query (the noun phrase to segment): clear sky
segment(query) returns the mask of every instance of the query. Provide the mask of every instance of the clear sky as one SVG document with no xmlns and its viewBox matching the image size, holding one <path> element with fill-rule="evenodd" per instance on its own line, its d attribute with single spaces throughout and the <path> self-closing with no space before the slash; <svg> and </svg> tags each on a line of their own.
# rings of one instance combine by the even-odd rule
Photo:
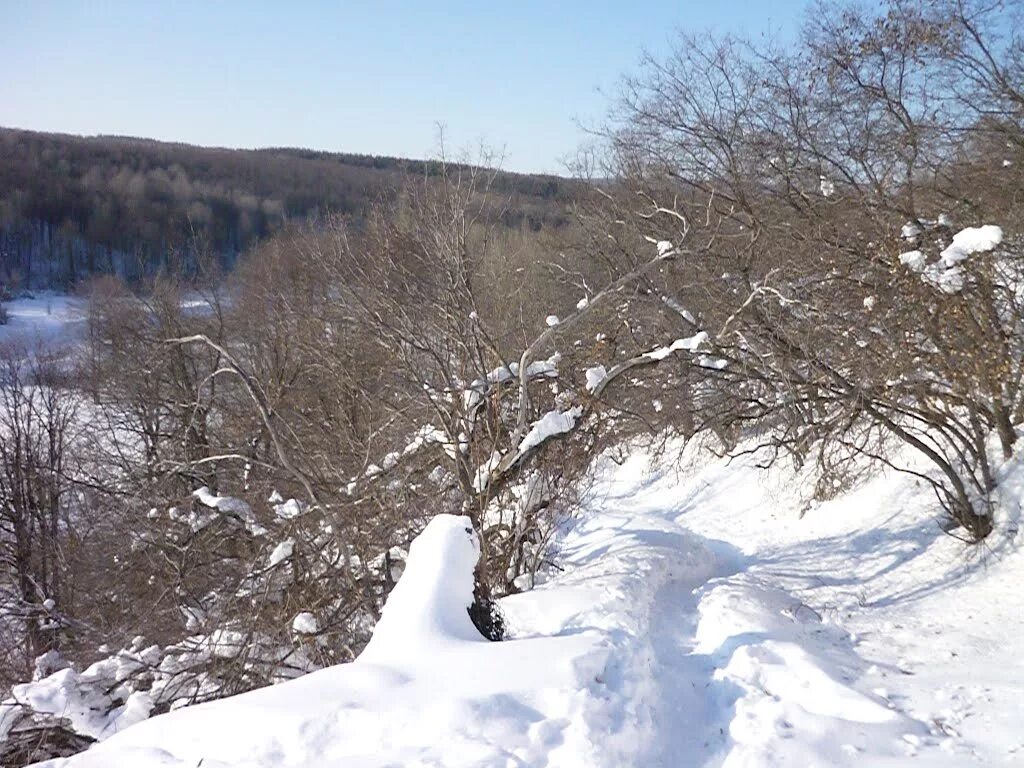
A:
<svg viewBox="0 0 1024 768">
<path fill-rule="evenodd" d="M 293 146 L 372 154 L 424 157 L 436 151 L 437 123 L 445 124 L 446 143 L 460 148 L 482 141 L 505 152 L 506 170 L 557 172 L 584 137 L 575 123 L 600 119 L 621 75 L 635 69 L 642 49 L 664 52 L 676 29 L 791 33 L 799 24 L 805 0 L 643 0 L 426 2 L 288 1 L 97 0 L 87 1 L 0 0 L 0 126 L 83 134 L 118 134 L 230 147 Z"/>
</svg>

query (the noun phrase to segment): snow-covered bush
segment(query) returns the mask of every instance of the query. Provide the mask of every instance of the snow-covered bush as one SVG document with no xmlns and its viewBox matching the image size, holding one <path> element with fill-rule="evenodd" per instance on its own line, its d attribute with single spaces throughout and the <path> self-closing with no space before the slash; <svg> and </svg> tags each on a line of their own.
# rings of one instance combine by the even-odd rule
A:
<svg viewBox="0 0 1024 768">
<path fill-rule="evenodd" d="M 627 84 L 610 135 L 614 167 L 628 187 L 659 203 L 642 212 L 639 225 L 652 242 L 669 237 L 680 220 L 705 222 L 690 238 L 677 275 L 666 274 L 663 291 L 695 312 L 711 336 L 711 354 L 729 363 L 715 391 L 715 412 L 704 414 L 718 432 L 759 431 L 777 448 L 807 459 L 813 448 L 824 471 L 841 475 L 845 456 L 868 455 L 885 462 L 893 442 L 910 445 L 928 458 L 935 471 L 922 474 L 951 518 L 974 541 L 991 531 L 990 500 L 995 481 L 987 446 L 994 434 L 1006 458 L 1016 442 L 1015 425 L 1024 420 L 1020 233 L 1024 222 L 1016 161 L 1024 134 L 1024 77 L 1017 38 L 999 48 L 1003 21 L 995 7 L 947 2 L 919 6 L 893 2 L 880 13 L 827 7 L 809 21 L 802 44 L 792 51 L 730 39 L 682 39 L 671 57 L 650 61 L 644 73 Z"/>
</svg>

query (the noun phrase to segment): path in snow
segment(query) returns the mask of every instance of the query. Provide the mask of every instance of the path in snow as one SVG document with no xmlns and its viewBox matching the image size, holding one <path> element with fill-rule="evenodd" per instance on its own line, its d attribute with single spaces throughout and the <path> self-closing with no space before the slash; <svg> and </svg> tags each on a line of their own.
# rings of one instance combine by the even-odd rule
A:
<svg viewBox="0 0 1024 768">
<path fill-rule="evenodd" d="M 689 455 L 677 475 L 662 468 L 640 481 L 648 469 L 645 457 L 637 455 L 605 481 L 616 492 L 603 502 L 613 506 L 630 486 L 632 508 L 644 514 L 662 514 L 690 532 L 726 541 L 744 551 L 733 574 L 710 579 L 691 599 L 667 594 L 660 599 L 666 614 L 680 613 L 677 644 L 687 655 L 673 666 L 670 653 L 661 664 L 666 673 L 704 681 L 709 662 L 716 682 L 705 702 L 705 733 L 713 746 L 716 716 L 725 738 L 716 757 L 700 751 L 693 737 L 678 743 L 683 765 L 902 765 L 912 758 L 917 765 L 1024 765 L 1024 594 L 1012 588 L 1024 572 L 1019 519 L 1024 473 L 1013 461 L 1002 472 L 1003 509 L 997 533 L 982 547 L 972 549 L 939 532 L 932 496 L 909 476 L 888 472 L 875 475 L 853 491 L 809 509 L 801 493 L 809 486 L 785 471 L 758 469 L 750 456 L 730 463 Z M 676 717 L 692 711 L 693 704 L 675 709 Z"/>
<path fill-rule="evenodd" d="M 748 512 L 747 506 L 763 504 L 758 483 L 737 482 L 735 466 L 712 483 L 699 472 L 689 481 L 662 471 L 646 477 L 646 459 L 638 456 L 615 471 L 594 494 L 595 519 L 605 519 L 627 503 L 636 519 L 647 519 L 651 525 L 676 526 L 678 541 L 697 542 L 711 555 L 715 566 L 696 580 L 692 571 L 666 580 L 654 594 L 644 637 L 636 640 L 650 649 L 649 667 L 636 673 L 651 680 L 651 741 L 634 756 L 633 765 L 857 765 L 867 755 L 877 762 L 901 759 L 928 733 L 925 725 L 890 707 L 888 701 L 856 684 L 870 665 L 855 652 L 850 634 L 822 616 L 762 569 L 757 554 L 744 554 L 733 543 L 699 537 L 685 527 L 691 516 L 704 523 L 720 515 Z M 649 555 L 673 560 L 672 552 L 649 547 Z"/>
</svg>

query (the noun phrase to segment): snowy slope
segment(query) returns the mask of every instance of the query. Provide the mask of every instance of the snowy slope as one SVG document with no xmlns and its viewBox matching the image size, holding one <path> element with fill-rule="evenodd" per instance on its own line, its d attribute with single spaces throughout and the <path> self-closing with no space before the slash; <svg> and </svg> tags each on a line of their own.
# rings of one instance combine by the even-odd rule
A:
<svg viewBox="0 0 1024 768">
<path fill-rule="evenodd" d="M 1024 765 L 1024 597 L 1018 587 L 1024 568 L 1017 529 L 1022 472 L 1007 470 L 1003 520 L 987 547 L 969 549 L 939 531 L 928 494 L 909 476 L 883 472 L 852 492 L 800 514 L 804 483 L 781 469 L 761 470 L 750 456 L 726 463 L 690 446 L 676 469 L 654 468 L 641 451 L 621 465 L 603 463 L 583 516 L 559 544 L 561 571 L 533 591 L 502 601 L 517 640 L 491 644 L 476 638 L 462 608 L 469 599 L 476 543 L 463 518 L 440 516 L 418 540 L 371 644 L 358 661 L 263 690 L 174 712 L 131 727 L 75 758 L 47 764 L 64 768 L 279 766 L 747 766 Z"/>
</svg>

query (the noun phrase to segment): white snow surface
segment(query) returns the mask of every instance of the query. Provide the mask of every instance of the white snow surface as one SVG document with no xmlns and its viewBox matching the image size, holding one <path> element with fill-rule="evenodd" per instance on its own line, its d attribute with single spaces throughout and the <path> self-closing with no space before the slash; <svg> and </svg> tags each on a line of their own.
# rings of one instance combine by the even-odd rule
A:
<svg viewBox="0 0 1024 768">
<path fill-rule="evenodd" d="M 301 612 L 294 617 L 292 624 L 292 628 L 296 633 L 305 634 L 315 634 L 318 630 L 318 623 L 314 614 L 307 612 Z"/>
<path fill-rule="evenodd" d="M 556 542 L 559 567 L 534 589 L 501 601 L 514 639 L 492 644 L 479 637 L 466 615 L 479 545 L 466 517 L 438 516 L 411 546 L 406 570 L 389 600 L 370 644 L 357 661 L 233 698 L 177 710 L 127 728 L 77 757 L 49 762 L 49 768 L 244 768 L 350 766 L 616 768 L 663 766 L 1024 766 L 1024 593 L 1016 588 L 1024 571 L 1020 511 L 1024 474 L 1018 458 L 1001 467 L 996 530 L 983 546 L 970 548 L 939 531 L 931 492 L 912 476 L 880 470 L 826 503 L 809 503 L 810 478 L 779 466 L 764 470 L 756 453 L 724 461 L 691 443 L 676 461 L 654 461 L 638 448 L 624 462 L 600 461 L 582 512 Z"/>
<path fill-rule="evenodd" d="M 564 411 L 554 410 L 547 412 L 539 419 L 535 421 L 520 443 L 517 452 L 521 455 L 544 442 L 550 438 L 569 431 L 574 427 L 576 421 L 582 413 L 582 407 L 574 406 Z"/>
<path fill-rule="evenodd" d="M 914 250 L 900 254 L 899 258 L 900 262 L 913 272 L 920 272 L 925 269 L 927 262 L 927 257 L 919 250 Z"/>
<path fill-rule="evenodd" d="M 971 254 L 990 251 L 1002 242 L 1003 232 L 1000 227 L 993 225 L 985 225 L 978 227 L 968 227 L 958 232 L 953 238 L 951 245 L 944 249 L 941 255 L 941 259 L 944 264 L 951 267 L 968 258 Z"/>
<path fill-rule="evenodd" d="M 44 291 L 2 302 L 8 314 L 8 322 L 0 327 L 0 344 L 11 343 L 34 348 L 38 345 L 44 347 L 67 346 L 80 338 L 85 327 L 86 301 L 75 297 Z"/>
</svg>

